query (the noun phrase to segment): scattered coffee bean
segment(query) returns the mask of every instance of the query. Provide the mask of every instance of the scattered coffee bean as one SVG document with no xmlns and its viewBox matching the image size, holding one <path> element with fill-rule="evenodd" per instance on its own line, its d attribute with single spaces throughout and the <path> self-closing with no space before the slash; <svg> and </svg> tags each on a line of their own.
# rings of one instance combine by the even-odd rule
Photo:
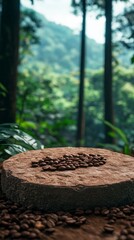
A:
<svg viewBox="0 0 134 240">
<path fill-rule="evenodd" d="M 46 233 L 50 233 L 50 234 L 54 232 L 55 230 L 55 228 L 49 228 L 45 230 Z"/>
<path fill-rule="evenodd" d="M 114 231 L 114 227 L 110 225 L 106 224 L 108 225 L 105 225 L 103 231 L 104 229 L 104 233 L 113 233 Z"/>
</svg>

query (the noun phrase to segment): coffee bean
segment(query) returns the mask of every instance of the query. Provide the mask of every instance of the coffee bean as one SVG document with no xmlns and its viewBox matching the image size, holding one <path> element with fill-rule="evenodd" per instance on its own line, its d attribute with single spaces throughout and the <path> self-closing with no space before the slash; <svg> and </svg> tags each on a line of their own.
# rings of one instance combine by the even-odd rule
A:
<svg viewBox="0 0 134 240">
<path fill-rule="evenodd" d="M 10 215 L 9 214 L 5 214 L 2 218 L 2 220 L 10 220 Z"/>
<path fill-rule="evenodd" d="M 11 231 L 10 229 L 10 234 L 13 235 L 17 233 L 17 230 L 13 229 Z"/>
<path fill-rule="evenodd" d="M 56 167 L 52 166 L 51 165 L 50 171 L 55 171 L 56 169 Z"/>
<path fill-rule="evenodd" d="M 20 226 L 16 224 L 15 224 L 13 228 L 18 231 L 20 231 Z"/>
<path fill-rule="evenodd" d="M 105 225 L 103 230 L 104 230 L 105 233 L 113 233 L 114 232 L 114 228 L 110 225 Z"/>
<path fill-rule="evenodd" d="M 86 210 L 83 212 L 87 215 L 91 215 L 93 212 L 93 210 L 89 209 L 90 210 Z"/>
<path fill-rule="evenodd" d="M 53 219 L 54 222 L 57 222 L 58 220 L 58 215 L 53 213 L 51 214 L 50 215 L 48 219 L 51 218 L 49 219 Z"/>
<path fill-rule="evenodd" d="M 80 216 L 84 214 L 84 210 L 82 209 L 77 208 L 75 212 L 76 215 L 79 216 Z"/>
<path fill-rule="evenodd" d="M 108 215 L 110 211 L 107 209 L 102 209 L 101 213 L 103 216 L 107 216 Z"/>
<path fill-rule="evenodd" d="M 42 166 L 46 166 L 46 163 L 44 162 L 42 162 L 38 165 Z"/>
<path fill-rule="evenodd" d="M 114 224 L 115 222 L 115 220 L 114 219 L 110 219 L 109 221 L 108 219 L 108 224 Z"/>
<path fill-rule="evenodd" d="M 49 165 L 45 165 L 47 166 L 42 167 L 43 171 L 46 171 L 51 169 L 51 166 Z"/>
<path fill-rule="evenodd" d="M 21 225 L 21 227 L 23 230 L 27 230 L 29 227 L 29 225 L 25 223 Z"/>
<path fill-rule="evenodd" d="M 29 237 L 30 236 L 30 232 L 28 231 L 24 231 L 22 232 L 21 233 L 22 237 Z"/>
<path fill-rule="evenodd" d="M 83 216 L 82 215 L 79 219 L 79 220 L 81 223 L 85 223 L 86 222 L 86 218 Z"/>
<path fill-rule="evenodd" d="M 101 213 L 101 208 L 97 207 L 94 209 L 94 214 L 96 215 L 100 215 Z"/>
<path fill-rule="evenodd" d="M 122 229 L 121 234 L 122 235 L 127 235 L 128 234 L 128 230 L 126 229 Z"/>
<path fill-rule="evenodd" d="M 68 218 L 67 220 L 66 218 L 66 223 L 69 225 L 74 225 L 76 222 L 76 220 L 72 218 Z"/>
<path fill-rule="evenodd" d="M 30 232 L 29 237 L 29 239 L 36 238 L 37 240 L 37 234 L 33 232 Z"/>
<path fill-rule="evenodd" d="M 35 228 L 40 229 L 44 229 L 44 226 L 41 221 L 37 221 L 35 224 Z"/>
<path fill-rule="evenodd" d="M 58 170 L 63 171 L 67 170 L 66 169 L 66 166 L 63 165 L 62 167 L 62 165 L 58 167 Z"/>
<path fill-rule="evenodd" d="M 55 221 L 53 219 L 49 218 L 46 225 L 50 227 L 51 225 L 52 228 L 55 227 Z M 49 223 L 49 224 L 48 225 L 48 223 Z"/>
<path fill-rule="evenodd" d="M 17 232 L 16 232 L 12 234 L 12 237 L 15 238 L 20 238 L 21 237 L 21 233 Z"/>
<path fill-rule="evenodd" d="M 134 228 L 130 228 L 129 230 L 128 228 L 128 233 L 131 234 L 133 234 L 134 236 Z"/>
<path fill-rule="evenodd" d="M 129 234 L 127 237 L 127 240 L 134 240 L 134 235 Z"/>
<path fill-rule="evenodd" d="M 6 230 L 3 231 L 4 238 L 5 237 L 7 237 L 10 233 L 10 231 L 6 229 Z M 1 237 L 1 236 L 0 235 L 0 237 Z"/>
<path fill-rule="evenodd" d="M 1 223 L 1 225 L 5 226 L 9 227 L 8 226 L 11 224 L 7 221 L 2 220 Z"/>
<path fill-rule="evenodd" d="M 63 224 L 63 222 L 62 221 L 58 221 L 56 225 L 58 226 Z"/>
<path fill-rule="evenodd" d="M 118 240 L 126 240 L 128 238 L 124 235 L 120 235 L 122 236 L 119 236 Z"/>
<path fill-rule="evenodd" d="M 48 228 L 52 228 L 56 226 L 55 225 L 54 221 L 50 220 L 47 220 L 46 225 Z"/>
<path fill-rule="evenodd" d="M 131 221 L 131 225 L 134 226 L 134 221 Z"/>
<path fill-rule="evenodd" d="M 49 228 L 45 230 L 45 232 L 50 234 L 54 232 L 55 230 L 55 228 Z"/>
</svg>

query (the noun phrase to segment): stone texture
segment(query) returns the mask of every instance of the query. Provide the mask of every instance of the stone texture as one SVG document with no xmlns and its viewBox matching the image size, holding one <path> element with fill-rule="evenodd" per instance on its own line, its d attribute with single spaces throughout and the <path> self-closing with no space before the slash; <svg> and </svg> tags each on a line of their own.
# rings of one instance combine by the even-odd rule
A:
<svg viewBox="0 0 134 240">
<path fill-rule="evenodd" d="M 28 151 L 10 158 L 3 163 L 2 175 L 1 179 L 3 192 L 5 192 L 8 198 L 24 205 L 52 211 L 63 210 L 70 210 L 78 208 L 82 208 L 86 209 L 98 206 L 115 206 L 129 204 L 134 201 L 134 158 L 129 156 L 104 149 L 90 148 L 75 148 L 69 147 L 67 148 L 48 148 L 41 150 Z M 40 172 L 40 168 L 31 168 L 31 161 L 37 161 L 47 156 L 51 156 L 55 158 L 60 157 L 64 154 L 75 154 L 79 152 L 97 154 L 103 155 L 107 160 L 106 164 L 98 167 L 79 168 L 73 171 Z"/>
</svg>

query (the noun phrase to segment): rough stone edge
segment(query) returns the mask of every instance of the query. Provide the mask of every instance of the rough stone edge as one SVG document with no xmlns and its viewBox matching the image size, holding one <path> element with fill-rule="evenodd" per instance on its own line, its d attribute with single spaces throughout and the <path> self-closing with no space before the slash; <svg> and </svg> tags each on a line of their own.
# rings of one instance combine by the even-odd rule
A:
<svg viewBox="0 0 134 240">
<path fill-rule="evenodd" d="M 21 204 L 24 206 L 33 208 L 42 209 L 46 211 L 58 211 L 65 210 L 63 211 L 73 210 L 77 208 L 89 209 L 96 207 L 106 207 L 119 206 L 128 204 L 132 204 L 134 201 L 134 181 L 127 181 L 116 184 L 89 187 L 81 186 L 63 187 L 39 184 L 35 184 L 23 181 L 13 176 L 10 171 L 6 172 L 3 168 L 1 176 L 1 181 L 2 189 L 6 196 L 13 201 Z"/>
</svg>

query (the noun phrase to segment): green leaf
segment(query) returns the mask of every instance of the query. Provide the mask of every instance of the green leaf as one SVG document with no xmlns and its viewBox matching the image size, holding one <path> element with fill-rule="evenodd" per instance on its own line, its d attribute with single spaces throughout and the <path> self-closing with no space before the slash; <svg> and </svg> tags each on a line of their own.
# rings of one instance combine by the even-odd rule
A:
<svg viewBox="0 0 134 240">
<path fill-rule="evenodd" d="M 26 149 L 21 146 L 14 144 L 13 144 L 9 145 L 10 146 L 6 149 L 4 151 L 8 154 L 12 156 L 17 154 L 20 153 L 27 151 Z"/>
<path fill-rule="evenodd" d="M 104 121 L 105 124 L 111 128 L 114 132 L 118 134 L 118 137 L 119 135 L 125 144 L 129 144 L 128 140 L 125 134 L 122 130 L 117 127 L 116 127 L 112 124 L 107 121 Z"/>
<path fill-rule="evenodd" d="M 1 141 L 0 148 L 0 161 L 3 161 L 8 158 L 9 155 L 12 156 L 18 153 L 24 152 L 24 151 L 36 149 L 41 149 L 45 147 L 40 143 L 40 142 L 29 135 L 18 128 L 18 125 L 8 123 L 10 124 L 0 124 L 0 143 Z"/>
<path fill-rule="evenodd" d="M 7 91 L 3 84 L 1 82 L 0 84 L 0 88 L 3 92 L 7 93 Z"/>
<path fill-rule="evenodd" d="M 117 134 L 115 132 L 111 131 L 109 132 L 109 136 L 113 137 L 114 138 L 115 138 Z"/>
<path fill-rule="evenodd" d="M 125 144 L 123 151 L 124 154 L 131 155 L 131 150 L 128 144 Z"/>
<path fill-rule="evenodd" d="M 15 137 L 13 138 L 19 141 L 21 141 L 30 146 L 34 149 L 38 149 L 42 148 L 42 144 L 37 140 L 36 140 L 32 137 L 26 133 L 20 130 L 19 129 L 19 134 L 18 135 L 16 134 L 12 137 Z"/>
</svg>

